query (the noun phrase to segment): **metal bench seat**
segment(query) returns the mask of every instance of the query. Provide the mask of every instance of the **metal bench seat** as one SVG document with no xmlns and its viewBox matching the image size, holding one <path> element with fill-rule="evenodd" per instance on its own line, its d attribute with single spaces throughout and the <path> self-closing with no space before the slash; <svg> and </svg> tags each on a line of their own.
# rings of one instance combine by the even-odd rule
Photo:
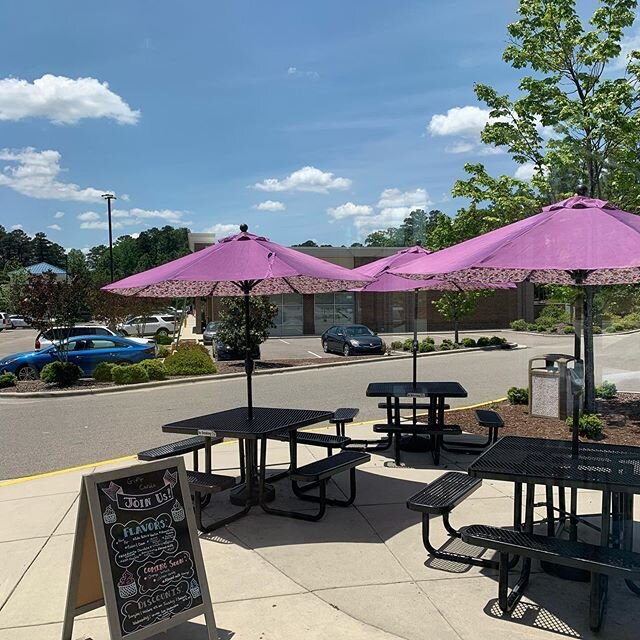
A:
<svg viewBox="0 0 640 640">
<path fill-rule="evenodd" d="M 345 436 L 345 427 L 346 423 L 351 423 L 358 414 L 360 410 L 357 408 L 339 408 L 334 412 L 334 416 L 330 420 L 331 423 L 336 425 L 336 435 L 341 436 Z"/>
<path fill-rule="evenodd" d="M 458 435 L 462 433 L 462 428 L 458 425 L 447 424 L 443 425 L 431 425 L 424 423 L 419 424 L 405 423 L 398 425 L 394 423 L 382 423 L 373 425 L 373 431 L 377 433 L 409 433 L 424 434 L 453 435 Z"/>
<path fill-rule="evenodd" d="M 323 447 L 328 449 L 328 454 L 331 455 L 333 448 L 342 449 L 346 444 L 350 442 L 350 438 L 348 437 L 329 434 L 304 431 L 298 431 L 296 438 L 297 444 Z M 278 432 L 269 437 L 273 439 L 288 442 L 290 441 L 290 432 Z"/>
<path fill-rule="evenodd" d="M 369 461 L 371 456 L 366 453 L 355 451 L 343 451 L 339 453 L 321 460 L 318 460 L 293 470 L 291 476 L 293 491 L 298 498 L 319 504 L 319 511 L 315 514 L 300 514 L 296 517 L 309 520 L 318 520 L 322 518 L 325 512 L 327 504 L 346 507 L 352 504 L 356 495 L 356 467 Z M 350 496 L 345 500 L 327 498 L 326 493 L 327 482 L 332 476 L 348 470 L 350 474 Z M 317 483 L 319 490 L 319 496 L 306 494 L 298 484 L 299 482 L 306 483 Z"/>
<path fill-rule="evenodd" d="M 137 453 L 138 460 L 149 461 L 162 459 L 197 451 L 204 448 L 206 443 L 204 437 L 198 436 L 189 438 L 173 443 L 169 443 Z M 223 438 L 212 439 L 212 444 L 217 444 L 223 441 Z"/>
<path fill-rule="evenodd" d="M 435 405 L 428 403 L 420 402 L 416 402 L 415 409 L 426 410 L 432 409 Z M 400 402 L 398 405 L 400 409 L 413 409 L 415 405 L 411 402 Z M 386 409 L 390 407 L 394 409 L 396 405 L 392 402 L 390 405 L 386 402 L 380 402 L 377 406 L 381 409 Z M 445 410 L 450 408 L 450 405 L 444 403 L 443 407 Z"/>
<path fill-rule="evenodd" d="M 407 500 L 407 508 L 422 513 L 422 534 L 423 544 L 430 555 L 443 560 L 484 567 L 499 568 L 496 561 L 436 549 L 429 540 L 430 530 L 430 516 L 441 516 L 446 530 L 451 537 L 460 538 L 460 533 L 449 523 L 449 515 L 452 510 L 480 487 L 483 482 L 479 479 L 473 478 L 461 472 L 446 472 Z"/>
<path fill-rule="evenodd" d="M 488 429 L 487 439 L 483 442 L 459 442 L 453 441 L 451 442 L 443 441 L 442 445 L 443 449 L 452 453 L 458 453 L 476 455 L 481 450 L 486 448 L 497 441 L 499 429 L 504 427 L 504 422 L 501 416 L 495 411 L 482 409 L 476 409 L 475 414 L 478 425 Z"/>
<path fill-rule="evenodd" d="M 551 537 L 481 525 L 470 525 L 461 529 L 461 537 L 465 542 L 499 551 L 499 573 L 498 602 L 502 612 L 509 612 L 513 610 L 522 596 L 530 575 L 529 564 L 525 566 L 518 582 L 509 593 L 509 553 L 526 558 L 546 561 L 559 565 L 586 570 L 591 573 L 591 587 L 589 616 L 591 630 L 598 630 L 602 623 L 606 591 L 606 576 L 616 576 L 628 579 L 640 577 L 640 553 Z"/>
<path fill-rule="evenodd" d="M 215 474 L 211 474 L 190 470 L 186 470 L 187 478 L 190 490 L 194 495 L 194 510 L 198 529 L 203 532 L 211 531 L 211 527 L 205 526 L 202 521 L 202 509 L 209 503 L 203 500 L 203 494 L 210 494 L 217 493 L 234 486 L 237 482 L 233 477 Z"/>
</svg>

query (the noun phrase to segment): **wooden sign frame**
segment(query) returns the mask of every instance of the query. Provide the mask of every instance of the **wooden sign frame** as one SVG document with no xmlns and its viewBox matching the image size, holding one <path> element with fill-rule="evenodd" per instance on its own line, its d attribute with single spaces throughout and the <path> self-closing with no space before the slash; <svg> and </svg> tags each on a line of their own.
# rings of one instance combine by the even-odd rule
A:
<svg viewBox="0 0 640 640">
<path fill-rule="evenodd" d="M 208 640 L 219 640 L 200 545 L 183 458 L 170 458 L 164 460 L 126 467 L 117 470 L 83 476 L 80 493 L 62 636 L 62 640 L 72 640 L 74 617 L 105 605 L 111 640 L 143 640 L 201 615 L 205 616 Z M 121 625 L 109 550 L 109 543 L 105 531 L 97 484 L 114 481 L 172 468 L 177 468 L 178 478 L 193 556 L 194 572 L 198 579 L 202 603 L 196 606 L 132 632 L 124 634 Z"/>
</svg>

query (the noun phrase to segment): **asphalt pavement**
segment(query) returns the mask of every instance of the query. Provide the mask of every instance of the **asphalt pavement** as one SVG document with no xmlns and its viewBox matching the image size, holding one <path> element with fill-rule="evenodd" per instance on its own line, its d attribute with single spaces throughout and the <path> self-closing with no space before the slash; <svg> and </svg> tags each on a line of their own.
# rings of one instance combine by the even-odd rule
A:
<svg viewBox="0 0 640 640">
<path fill-rule="evenodd" d="M 160 432 L 163 423 L 245 404 L 246 382 L 242 379 L 206 381 L 182 385 L 98 395 L 42 399 L 0 398 L 0 479 L 19 477 L 129 455 L 146 448 L 170 441 L 176 437 Z M 381 417 L 377 399 L 364 397 L 367 385 L 371 381 L 405 380 L 410 378 L 411 365 L 409 359 L 363 362 L 353 365 L 258 376 L 254 379 L 255 405 L 327 409 L 343 406 L 357 406 L 361 409 L 358 421 Z M 530 345 L 527 349 L 445 353 L 419 359 L 419 378 L 427 380 L 457 380 L 470 392 L 467 399 L 451 401 L 452 406 L 480 403 L 504 396 L 508 386 L 526 386 L 528 361 L 533 355 L 551 352 L 572 352 L 571 337 L 519 335 L 519 342 Z M 596 337 L 597 377 L 615 381 L 620 390 L 640 391 L 640 333 L 625 335 Z"/>
</svg>

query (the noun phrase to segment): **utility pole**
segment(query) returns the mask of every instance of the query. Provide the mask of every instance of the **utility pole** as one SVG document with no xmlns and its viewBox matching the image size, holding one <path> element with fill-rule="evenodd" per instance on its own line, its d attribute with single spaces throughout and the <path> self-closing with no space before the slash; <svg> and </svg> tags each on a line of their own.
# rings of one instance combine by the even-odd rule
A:
<svg viewBox="0 0 640 640">
<path fill-rule="evenodd" d="M 112 232 L 112 210 L 111 201 L 116 199 L 115 195 L 111 193 L 104 193 L 101 197 L 107 201 L 108 215 L 109 248 L 110 268 L 110 282 L 113 283 L 114 279 L 113 249 Z"/>
</svg>

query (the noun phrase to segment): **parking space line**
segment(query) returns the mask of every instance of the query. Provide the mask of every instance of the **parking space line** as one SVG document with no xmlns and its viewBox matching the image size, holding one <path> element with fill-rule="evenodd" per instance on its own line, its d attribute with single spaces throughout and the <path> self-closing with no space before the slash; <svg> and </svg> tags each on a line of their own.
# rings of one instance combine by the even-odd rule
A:
<svg viewBox="0 0 640 640">
<path fill-rule="evenodd" d="M 306 351 L 310 354 L 316 357 L 317 358 L 322 358 L 323 356 L 317 354 L 311 351 Z"/>
<path fill-rule="evenodd" d="M 282 342 L 286 344 L 290 344 L 291 343 L 283 339 L 278 339 Z"/>
</svg>

